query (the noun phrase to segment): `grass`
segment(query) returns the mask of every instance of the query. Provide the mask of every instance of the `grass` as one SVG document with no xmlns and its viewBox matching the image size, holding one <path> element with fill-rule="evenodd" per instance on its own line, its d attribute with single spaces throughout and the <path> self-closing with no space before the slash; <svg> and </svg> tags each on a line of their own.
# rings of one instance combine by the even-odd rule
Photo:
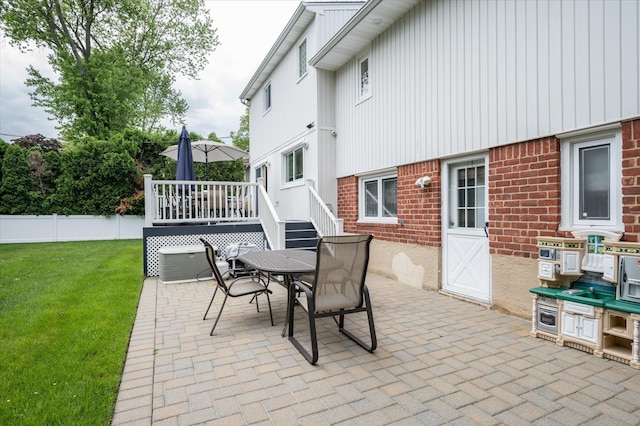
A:
<svg viewBox="0 0 640 426">
<path fill-rule="evenodd" d="M 130 335 L 143 282 L 142 242 L 138 240 L 20 244 L 0 244 L 0 424 L 23 424 L 108 425 L 112 417 Z"/>
</svg>

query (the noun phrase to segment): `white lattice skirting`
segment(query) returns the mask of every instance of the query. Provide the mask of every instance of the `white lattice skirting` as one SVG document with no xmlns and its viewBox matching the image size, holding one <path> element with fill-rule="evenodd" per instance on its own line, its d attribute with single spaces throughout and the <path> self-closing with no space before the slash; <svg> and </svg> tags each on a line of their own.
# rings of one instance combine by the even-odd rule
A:
<svg viewBox="0 0 640 426">
<path fill-rule="evenodd" d="M 259 225 L 252 225 L 245 227 L 220 225 L 222 226 L 189 226 L 145 228 L 144 232 L 145 262 L 145 272 L 147 276 L 159 276 L 159 259 L 158 250 L 163 247 L 174 246 L 186 246 L 201 245 L 199 238 L 203 238 L 222 252 L 230 244 L 246 242 L 253 244 L 263 249 L 265 248 L 265 241 L 264 234 Z"/>
</svg>

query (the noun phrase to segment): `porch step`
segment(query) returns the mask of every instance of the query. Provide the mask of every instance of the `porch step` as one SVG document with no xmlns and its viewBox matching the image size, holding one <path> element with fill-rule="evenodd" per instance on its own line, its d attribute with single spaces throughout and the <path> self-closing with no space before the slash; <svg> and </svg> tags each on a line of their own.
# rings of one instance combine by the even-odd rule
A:
<svg viewBox="0 0 640 426">
<path fill-rule="evenodd" d="M 306 249 L 315 251 L 318 241 L 318 235 L 316 230 L 311 222 L 305 222 L 298 221 L 294 222 L 287 222 L 285 225 L 285 247 L 288 249 Z"/>
</svg>

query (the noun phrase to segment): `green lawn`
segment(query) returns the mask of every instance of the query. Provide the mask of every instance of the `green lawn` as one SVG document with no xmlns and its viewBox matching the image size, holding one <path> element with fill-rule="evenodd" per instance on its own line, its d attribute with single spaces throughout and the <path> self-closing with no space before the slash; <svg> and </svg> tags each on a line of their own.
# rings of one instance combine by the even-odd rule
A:
<svg viewBox="0 0 640 426">
<path fill-rule="evenodd" d="M 142 244 L 140 240 L 58 243 L 0 244 L 0 424 L 27 424 L 108 425 L 112 417 L 128 343 L 143 281 Z"/>
</svg>

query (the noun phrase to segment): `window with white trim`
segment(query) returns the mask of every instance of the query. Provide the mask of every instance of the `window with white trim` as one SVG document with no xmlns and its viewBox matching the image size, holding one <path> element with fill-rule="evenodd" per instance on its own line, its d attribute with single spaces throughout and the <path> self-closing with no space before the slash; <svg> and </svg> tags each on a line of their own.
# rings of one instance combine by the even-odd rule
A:
<svg viewBox="0 0 640 426">
<path fill-rule="evenodd" d="M 367 222 L 390 222 L 395 223 L 397 220 L 397 175 L 392 175 L 388 175 L 364 177 L 360 178 L 359 198 L 360 202 L 359 211 L 359 220 Z"/>
<path fill-rule="evenodd" d="M 624 227 L 622 220 L 621 174 L 621 134 L 617 125 L 614 129 L 584 134 L 563 139 L 561 147 L 562 164 L 561 171 L 562 192 L 561 196 L 562 212 L 561 229 L 576 230 L 590 228 L 595 228 L 612 231 L 622 231 Z"/>
<path fill-rule="evenodd" d="M 358 94 L 359 100 L 363 100 L 369 98 L 371 95 L 371 85 L 370 64 L 369 57 L 368 55 L 359 59 L 358 64 Z"/>
<path fill-rule="evenodd" d="M 264 188 L 268 191 L 268 176 L 267 163 L 263 163 L 263 164 L 259 166 L 255 169 L 255 173 L 256 181 L 257 183 L 261 178 L 263 180 L 263 184 Z"/>
<path fill-rule="evenodd" d="M 298 62 L 299 70 L 298 77 L 300 78 L 307 74 L 307 42 L 305 38 L 298 46 Z"/>
<path fill-rule="evenodd" d="M 264 111 L 266 112 L 270 109 L 272 104 L 271 93 L 271 84 L 270 82 L 265 86 L 264 91 Z"/>
<path fill-rule="evenodd" d="M 287 183 L 302 179 L 304 175 L 303 176 L 304 162 L 304 148 L 305 147 L 301 146 L 285 154 L 284 155 L 284 161 L 285 171 L 284 175 L 285 179 L 285 183 Z"/>
</svg>

